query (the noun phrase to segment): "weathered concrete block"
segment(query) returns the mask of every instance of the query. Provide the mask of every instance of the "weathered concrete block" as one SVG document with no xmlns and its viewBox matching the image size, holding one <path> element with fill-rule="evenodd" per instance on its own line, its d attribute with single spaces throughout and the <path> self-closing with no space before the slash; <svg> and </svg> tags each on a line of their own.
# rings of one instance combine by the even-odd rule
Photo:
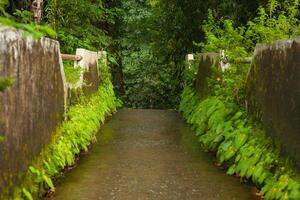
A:
<svg viewBox="0 0 300 200">
<path fill-rule="evenodd" d="M 100 72 L 98 68 L 98 61 L 99 57 L 98 52 L 89 51 L 84 49 L 77 49 L 76 54 L 76 55 L 80 55 L 84 58 L 82 60 L 78 62 L 78 66 L 80 66 L 83 70 L 83 80 L 84 84 L 83 87 L 83 91 L 85 95 L 90 95 L 96 92 L 97 91 L 100 84 Z"/>
<path fill-rule="evenodd" d="M 209 94 L 208 82 L 208 78 L 211 78 L 213 70 L 219 71 L 221 70 L 220 65 L 220 54 L 216 53 L 202 53 L 204 54 L 199 54 L 196 59 L 196 63 L 198 66 L 198 71 L 195 83 L 195 88 L 200 97 L 203 97 Z"/>
<path fill-rule="evenodd" d="M 293 40 L 280 41 L 270 44 L 263 44 L 257 45 L 251 68 L 247 82 L 247 92 L 248 110 L 257 119 L 262 121 L 267 133 L 282 145 L 282 152 L 294 158 L 299 169 L 300 169 L 300 39 Z"/>
<path fill-rule="evenodd" d="M 80 77 L 77 83 L 73 84 L 68 84 L 69 92 L 69 103 L 76 102 L 76 99 L 78 95 L 77 93 L 81 93 L 81 89 L 86 96 L 88 96 L 96 92 L 98 89 L 100 85 L 100 72 L 98 68 L 99 57 L 102 56 L 97 52 L 95 52 L 84 49 L 77 49 L 76 52 L 76 56 L 79 56 L 83 58 L 79 61 L 74 63 L 74 68 L 79 67 L 81 68 L 81 72 Z"/>
<path fill-rule="evenodd" d="M 59 42 L 45 38 L 37 41 L 30 37 L 24 37 L 23 33 L 17 30 L 9 28 L 0 28 L 0 76 L 8 77 L 13 77 L 15 81 L 14 85 L 3 93 L 0 93 L 0 136 L 4 137 L 5 141 L 0 144 L 0 192 L 9 185 L 18 185 L 22 180 L 22 172 L 26 171 L 29 164 L 41 151 L 44 146 L 50 141 L 52 133 L 54 132 L 58 124 L 62 121 L 65 108 L 65 88 L 64 73 L 60 53 Z"/>
</svg>

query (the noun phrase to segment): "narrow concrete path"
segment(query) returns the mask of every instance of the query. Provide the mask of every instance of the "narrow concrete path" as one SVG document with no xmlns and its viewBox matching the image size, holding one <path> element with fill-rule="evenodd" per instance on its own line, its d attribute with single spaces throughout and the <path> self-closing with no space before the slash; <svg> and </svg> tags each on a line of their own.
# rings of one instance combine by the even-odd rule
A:
<svg viewBox="0 0 300 200">
<path fill-rule="evenodd" d="M 241 184 L 237 178 L 228 176 L 220 169 L 213 165 L 212 157 L 201 150 L 193 132 L 183 121 L 179 114 L 173 111 L 147 110 L 121 110 L 104 125 L 99 133 L 98 142 L 92 146 L 89 152 L 83 156 L 79 162 L 77 167 L 65 175 L 61 180 L 57 187 L 53 200 L 173 200 L 247 200 L 258 199 L 254 196 L 253 188 Z"/>
</svg>

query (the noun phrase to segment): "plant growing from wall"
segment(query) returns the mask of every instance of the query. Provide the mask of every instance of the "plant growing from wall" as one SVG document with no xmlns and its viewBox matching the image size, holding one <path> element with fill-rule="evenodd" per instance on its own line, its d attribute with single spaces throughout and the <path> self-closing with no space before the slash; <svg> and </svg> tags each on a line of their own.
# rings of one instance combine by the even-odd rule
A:
<svg viewBox="0 0 300 200">
<path fill-rule="evenodd" d="M 253 123 L 245 111 L 244 96 L 245 79 L 247 72 L 247 66 L 238 66 L 232 65 L 230 70 L 224 73 L 221 78 L 213 78 L 214 76 L 208 77 L 208 83 L 210 92 L 210 96 L 202 97 L 195 93 L 193 86 L 193 81 L 189 81 L 182 95 L 182 100 L 180 106 L 180 110 L 187 122 L 191 124 L 197 135 L 202 146 L 208 151 L 214 152 L 220 164 L 226 164 L 227 168 L 227 174 L 240 176 L 244 180 L 251 180 L 262 191 L 259 193 L 267 199 L 300 199 L 300 182 L 298 177 L 289 164 L 284 160 L 280 158 L 278 148 L 273 144 L 272 140 L 265 135 L 263 129 Z M 191 74 L 194 74 L 192 70 Z"/>
<path fill-rule="evenodd" d="M 0 92 L 4 92 L 5 90 L 13 85 L 15 81 L 15 79 L 11 77 L 0 77 Z"/>
<path fill-rule="evenodd" d="M 231 175 L 235 174 L 243 178 L 252 180 L 261 190 L 261 194 L 267 199 L 300 199 L 300 183 L 295 175 L 280 158 L 278 151 L 274 146 L 271 140 L 264 135 L 259 128 L 253 127 L 249 121 L 245 112 L 239 109 L 237 105 L 223 101 L 217 96 L 212 96 L 201 100 L 195 93 L 192 88 L 188 87 L 183 92 L 180 109 L 187 120 L 193 127 L 203 147 L 209 151 L 215 152 L 220 164 L 226 163 L 228 167 L 227 174 Z"/>
<path fill-rule="evenodd" d="M 5 137 L 4 136 L 0 136 L 0 144 L 4 142 L 5 141 Z"/>
<path fill-rule="evenodd" d="M 193 67 L 186 69 L 187 86 L 182 94 L 182 98 L 180 109 L 187 120 L 193 127 L 203 147 L 207 150 L 215 153 L 220 164 L 226 163 L 228 167 L 227 172 L 230 175 L 237 175 L 244 179 L 249 179 L 261 190 L 260 194 L 266 199 L 300 199 L 300 183 L 299 178 L 288 162 L 280 158 L 278 148 L 273 144 L 272 140 L 265 135 L 263 129 L 253 123 L 245 110 L 245 81 L 249 66 L 245 65 L 231 65 L 231 69 L 217 79 L 213 76 L 208 79 L 210 94 L 208 97 L 201 97 L 197 95 L 193 88 L 195 77 L 194 70 L 197 66 L 191 66 Z M 299 1 L 286 1 L 280 4 L 275 0 L 270 0 L 267 8 L 259 8 L 258 16 L 252 20 L 245 26 L 241 26 L 235 27 L 233 21 L 226 19 L 217 20 L 214 16 L 214 12 L 210 11 L 208 17 L 203 26 L 206 37 L 206 41 L 199 44 L 204 52 L 218 52 L 222 49 L 226 50 L 229 58 L 233 60 L 240 57 L 250 56 L 257 42 L 268 42 L 279 39 L 286 39 L 297 35 L 299 27 L 298 14 Z"/>
<path fill-rule="evenodd" d="M 60 175 L 61 171 L 65 168 L 73 165 L 75 161 L 75 156 L 82 151 L 88 151 L 88 146 L 94 141 L 95 135 L 107 116 L 116 111 L 116 108 L 121 105 L 118 99 L 115 97 L 111 80 L 109 69 L 105 62 L 101 60 L 100 65 L 102 79 L 102 83 L 97 92 L 93 96 L 88 98 L 82 97 L 79 103 L 69 108 L 66 115 L 68 120 L 62 123 L 58 128 L 52 139 L 51 143 L 45 148 L 36 160 L 34 160 L 28 170 L 23 186 L 19 188 L 15 188 L 15 196 L 11 198 L 20 199 L 31 200 L 44 189 L 44 187 L 54 190 L 54 185 L 51 179 Z"/>
</svg>

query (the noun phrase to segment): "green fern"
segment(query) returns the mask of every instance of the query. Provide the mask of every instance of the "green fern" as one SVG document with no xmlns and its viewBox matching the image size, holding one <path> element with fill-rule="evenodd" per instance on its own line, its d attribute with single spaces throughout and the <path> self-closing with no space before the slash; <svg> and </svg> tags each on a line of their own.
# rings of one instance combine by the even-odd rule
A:
<svg viewBox="0 0 300 200">
<path fill-rule="evenodd" d="M 257 186 L 262 188 L 261 193 L 267 199 L 300 199 L 300 184 L 295 177 L 289 174 L 289 172 L 280 170 L 284 166 L 282 161 L 279 166 L 280 157 L 271 140 L 264 136 L 263 132 L 250 126 L 245 112 L 241 110 L 237 110 L 237 106 L 232 103 L 232 99 L 222 102 L 220 98 L 213 96 L 201 99 L 197 96 L 191 87 L 186 87 L 182 94 L 182 100 L 180 106 L 180 110 L 183 115 L 195 130 L 200 142 L 205 149 L 216 152 L 217 158 L 220 163 L 226 162 L 229 167 L 227 171 L 227 175 L 232 175 L 237 174 L 242 177 L 252 180 Z"/>
</svg>

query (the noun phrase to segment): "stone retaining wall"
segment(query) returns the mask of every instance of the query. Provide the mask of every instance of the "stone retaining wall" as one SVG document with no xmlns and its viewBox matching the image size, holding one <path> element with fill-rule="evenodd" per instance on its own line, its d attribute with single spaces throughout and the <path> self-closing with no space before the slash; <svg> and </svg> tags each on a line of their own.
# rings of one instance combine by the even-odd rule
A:
<svg viewBox="0 0 300 200">
<path fill-rule="evenodd" d="M 65 82 L 62 74 L 63 70 L 61 62 L 59 43 L 53 40 L 44 38 L 38 41 L 32 38 L 23 36 L 23 33 L 14 29 L 0 28 L 0 77 L 10 77 L 15 80 L 13 86 L 7 89 L 4 93 L 0 93 L 0 135 L 4 138 L 4 142 L 0 144 L 0 189 L 11 184 L 15 184 L 22 178 L 18 175 L 26 170 L 31 160 L 40 153 L 41 149 L 49 142 L 52 134 L 55 130 L 57 125 L 62 121 L 65 109 L 64 88 Z"/>
<path fill-rule="evenodd" d="M 272 137 L 277 144 L 281 147 L 282 154 L 286 157 L 292 158 L 295 162 L 299 170 L 300 168 L 300 81 L 300 38 L 292 40 L 278 41 L 271 44 L 260 44 L 256 47 L 251 66 L 247 79 L 246 90 L 247 108 L 252 117 L 262 124 L 268 135 Z M 195 62 L 199 66 L 197 76 L 195 83 L 195 88 L 200 97 L 204 97 L 210 93 L 208 86 L 207 78 L 212 76 L 212 71 L 220 67 L 219 55 L 215 53 L 208 53 L 199 55 Z"/>
<path fill-rule="evenodd" d="M 68 91 L 71 85 L 66 82 L 60 49 L 59 42 L 54 40 L 43 38 L 37 41 L 31 37 L 25 37 L 22 32 L 12 28 L 0 28 L 0 77 L 11 77 L 15 84 L 0 94 L 0 194 L 5 189 L 18 185 L 22 182 L 22 177 L 27 170 L 30 163 L 40 153 L 44 146 L 48 144 L 57 127 L 64 119 L 64 114 L 70 101 L 68 95 Z M 77 53 L 83 57 L 82 61 L 76 64 L 82 68 L 81 84 L 79 84 L 77 89 L 83 89 L 84 93 L 89 95 L 97 91 L 100 83 L 100 76 L 98 66 L 98 62 L 99 56 L 97 52 L 91 52 L 80 48 Z"/>
<path fill-rule="evenodd" d="M 198 65 L 198 69 L 197 76 L 195 82 L 195 89 L 201 98 L 204 97 L 209 94 L 208 81 L 207 83 L 208 78 L 212 76 L 213 75 L 212 71 L 214 70 L 216 71 L 220 71 L 220 55 L 217 53 L 204 53 L 196 56 L 196 63 L 194 64 Z"/>
<path fill-rule="evenodd" d="M 271 44 L 263 44 L 257 45 L 255 52 L 253 61 L 247 82 L 247 88 L 248 110 L 258 120 L 262 121 L 267 133 L 277 141 L 282 146 L 282 153 L 289 156 L 295 160 L 298 167 L 300 170 L 300 39 L 296 39 L 294 40 L 278 41 Z"/>
</svg>

